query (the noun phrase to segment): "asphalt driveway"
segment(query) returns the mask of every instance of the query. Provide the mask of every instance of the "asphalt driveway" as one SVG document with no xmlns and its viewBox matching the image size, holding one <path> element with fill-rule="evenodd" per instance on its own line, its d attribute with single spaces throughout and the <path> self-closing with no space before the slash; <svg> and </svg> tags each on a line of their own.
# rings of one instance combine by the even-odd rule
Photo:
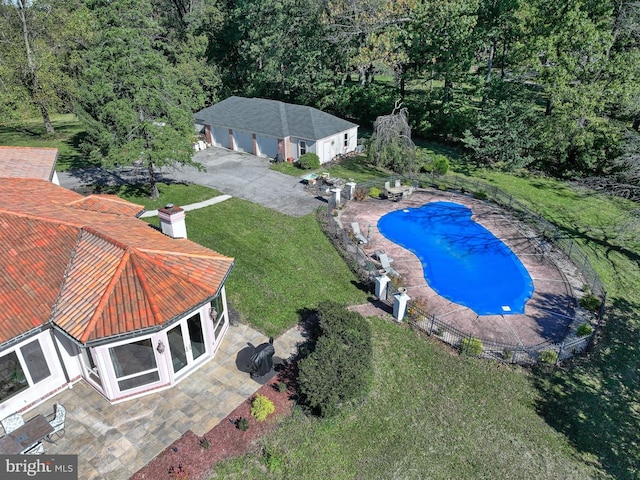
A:
<svg viewBox="0 0 640 480">
<path fill-rule="evenodd" d="M 216 147 L 211 147 L 195 154 L 193 158 L 204 166 L 205 172 L 191 167 L 177 168 L 164 168 L 158 174 L 158 182 L 184 182 L 202 185 L 217 189 L 223 193 L 257 203 L 285 214 L 295 216 L 302 216 L 313 212 L 323 201 L 307 193 L 301 180 L 302 174 L 298 177 L 294 177 L 269 170 L 269 159 Z M 58 173 L 60 184 L 65 187 L 78 190 L 95 183 L 107 184 L 137 183 L 146 181 L 146 173 L 144 169 L 126 167 L 114 172 L 108 172 L 96 168 Z"/>
</svg>

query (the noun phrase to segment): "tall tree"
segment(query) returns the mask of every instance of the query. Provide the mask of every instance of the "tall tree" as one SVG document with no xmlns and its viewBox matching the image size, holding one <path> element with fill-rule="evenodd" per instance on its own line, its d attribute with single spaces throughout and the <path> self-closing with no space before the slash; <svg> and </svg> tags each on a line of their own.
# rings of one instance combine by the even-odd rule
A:
<svg viewBox="0 0 640 480">
<path fill-rule="evenodd" d="M 89 30 L 85 30 L 84 24 L 91 24 L 87 20 L 87 10 L 74 1 L 68 2 L 53 0 L 48 2 L 20 0 L 0 0 L 0 17 L 3 21 L 3 26 L 0 30 L 0 43 L 3 52 L 0 56 L 0 89 L 6 102 L 13 106 L 19 111 L 24 100 L 41 115 L 45 129 L 48 134 L 54 134 L 54 129 L 50 117 L 51 112 L 70 109 L 74 86 L 68 72 L 69 56 L 76 44 L 89 35 Z"/>
<path fill-rule="evenodd" d="M 158 197 L 155 175 L 156 169 L 163 166 L 186 165 L 199 166 L 192 159 L 193 123 L 191 112 L 193 101 L 188 88 L 180 82 L 179 70 L 171 64 L 158 48 L 161 44 L 159 27 L 153 19 L 151 4 L 146 0 L 98 0 L 93 7 L 99 26 L 99 34 L 87 50 L 79 77 L 79 99 L 76 111 L 87 127 L 87 138 L 83 146 L 91 156 L 102 161 L 105 165 L 142 163 L 147 167 L 152 197 Z"/>
</svg>

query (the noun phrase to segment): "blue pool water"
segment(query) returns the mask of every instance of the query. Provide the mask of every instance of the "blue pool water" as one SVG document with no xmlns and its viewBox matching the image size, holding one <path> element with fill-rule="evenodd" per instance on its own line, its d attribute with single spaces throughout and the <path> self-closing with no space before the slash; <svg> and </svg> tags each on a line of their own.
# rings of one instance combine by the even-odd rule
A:
<svg viewBox="0 0 640 480">
<path fill-rule="evenodd" d="M 524 313 L 525 304 L 533 294 L 533 282 L 527 270 L 512 251 L 489 231 L 471 219 L 472 213 L 470 209 L 460 204 L 449 202 L 431 202 L 421 207 L 390 212 L 379 219 L 378 228 L 385 237 L 411 251 L 421 260 L 425 278 L 432 289 L 442 296 L 456 303 L 470 308 L 479 315 Z"/>
</svg>

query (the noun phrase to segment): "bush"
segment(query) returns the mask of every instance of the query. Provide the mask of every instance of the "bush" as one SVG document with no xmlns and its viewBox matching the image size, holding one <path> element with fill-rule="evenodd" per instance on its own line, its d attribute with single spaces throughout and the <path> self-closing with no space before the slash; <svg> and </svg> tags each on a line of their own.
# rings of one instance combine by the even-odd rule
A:
<svg viewBox="0 0 640 480">
<path fill-rule="evenodd" d="M 299 167 L 306 170 L 318 169 L 320 166 L 320 160 L 317 154 L 309 152 L 310 153 L 306 153 L 299 157 L 298 162 Z"/>
<path fill-rule="evenodd" d="M 357 201 L 362 201 L 370 194 L 370 190 L 364 187 L 359 187 L 355 189 L 354 194 L 354 200 Z"/>
<path fill-rule="evenodd" d="M 601 302 L 599 298 L 591 294 L 588 294 L 579 299 L 579 303 L 581 307 L 589 311 L 594 312 L 598 312 Z"/>
<path fill-rule="evenodd" d="M 544 363 L 550 364 L 554 364 L 557 362 L 558 358 L 558 354 L 556 351 L 552 350 L 544 350 L 539 353 L 540 360 Z"/>
<path fill-rule="evenodd" d="M 345 404 L 362 399 L 369 393 L 373 378 L 373 352 L 370 325 L 359 313 L 348 311 L 343 307 L 329 302 L 325 302 L 318 306 L 319 330 L 314 351 L 299 362 L 298 384 L 302 402 L 320 416 L 327 417 L 334 415 Z"/>
<path fill-rule="evenodd" d="M 512 358 L 513 353 L 511 350 L 505 349 L 502 352 L 502 356 L 504 360 L 510 361 Z"/>
<path fill-rule="evenodd" d="M 259 421 L 264 421 L 267 417 L 267 416 L 275 411 L 275 407 L 272 401 L 263 395 L 257 394 L 254 398 L 252 402 L 251 409 L 251 415 Z"/>
<path fill-rule="evenodd" d="M 487 193 L 481 190 L 474 192 L 473 195 L 474 198 L 480 200 L 486 200 L 488 197 Z"/>
<path fill-rule="evenodd" d="M 373 198 L 380 198 L 382 193 L 381 189 L 379 189 L 375 187 L 371 187 L 369 190 L 369 196 L 371 196 Z"/>
<path fill-rule="evenodd" d="M 287 384 L 284 382 L 280 381 L 276 383 L 276 388 L 279 393 L 283 393 L 287 392 L 288 388 Z"/>
<path fill-rule="evenodd" d="M 422 172 L 429 173 L 434 173 L 438 174 L 443 175 L 447 173 L 450 167 L 449 161 L 447 157 L 439 154 L 431 155 L 426 154 L 422 156 L 424 163 L 420 169 Z"/>
<path fill-rule="evenodd" d="M 467 337 L 462 340 L 461 345 L 461 352 L 468 355 L 475 355 L 477 356 L 482 354 L 483 350 L 483 345 L 481 339 L 474 337 Z"/>
<path fill-rule="evenodd" d="M 242 431 L 245 431 L 249 429 L 249 425 L 248 420 L 247 418 L 241 417 L 236 422 L 236 428 L 237 428 Z"/>
<path fill-rule="evenodd" d="M 576 335 L 579 337 L 590 335 L 593 331 L 593 327 L 588 323 L 586 322 L 579 325 L 576 331 Z"/>
</svg>

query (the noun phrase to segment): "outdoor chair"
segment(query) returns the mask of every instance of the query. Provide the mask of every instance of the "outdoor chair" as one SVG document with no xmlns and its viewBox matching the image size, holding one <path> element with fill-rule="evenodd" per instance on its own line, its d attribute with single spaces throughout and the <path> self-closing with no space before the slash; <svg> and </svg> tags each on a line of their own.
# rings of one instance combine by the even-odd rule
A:
<svg viewBox="0 0 640 480">
<path fill-rule="evenodd" d="M 378 252 L 378 258 L 381 264 L 382 268 L 388 272 L 389 273 L 393 275 L 399 276 L 398 272 L 390 266 L 391 261 L 387 254 L 384 252 Z"/>
<path fill-rule="evenodd" d="M 6 434 L 8 434 L 21 426 L 25 424 L 24 419 L 21 414 L 15 413 L 1 420 L 0 421 L 4 429 Z"/>
<path fill-rule="evenodd" d="M 37 444 L 30 449 L 23 452 L 24 454 L 31 455 L 40 455 L 45 453 L 45 451 L 44 446 L 42 442 L 38 442 Z"/>
<path fill-rule="evenodd" d="M 51 437 L 54 433 L 60 438 L 64 436 L 65 431 L 66 409 L 59 403 L 54 404 L 54 413 L 48 416 L 47 419 L 53 428 L 53 432 L 47 436 L 47 440 L 53 442 Z"/>
<path fill-rule="evenodd" d="M 368 243 L 367 239 L 364 236 L 360 230 L 359 224 L 356 222 L 352 222 L 351 224 L 355 238 L 357 239 L 360 244 L 364 244 Z"/>
</svg>

